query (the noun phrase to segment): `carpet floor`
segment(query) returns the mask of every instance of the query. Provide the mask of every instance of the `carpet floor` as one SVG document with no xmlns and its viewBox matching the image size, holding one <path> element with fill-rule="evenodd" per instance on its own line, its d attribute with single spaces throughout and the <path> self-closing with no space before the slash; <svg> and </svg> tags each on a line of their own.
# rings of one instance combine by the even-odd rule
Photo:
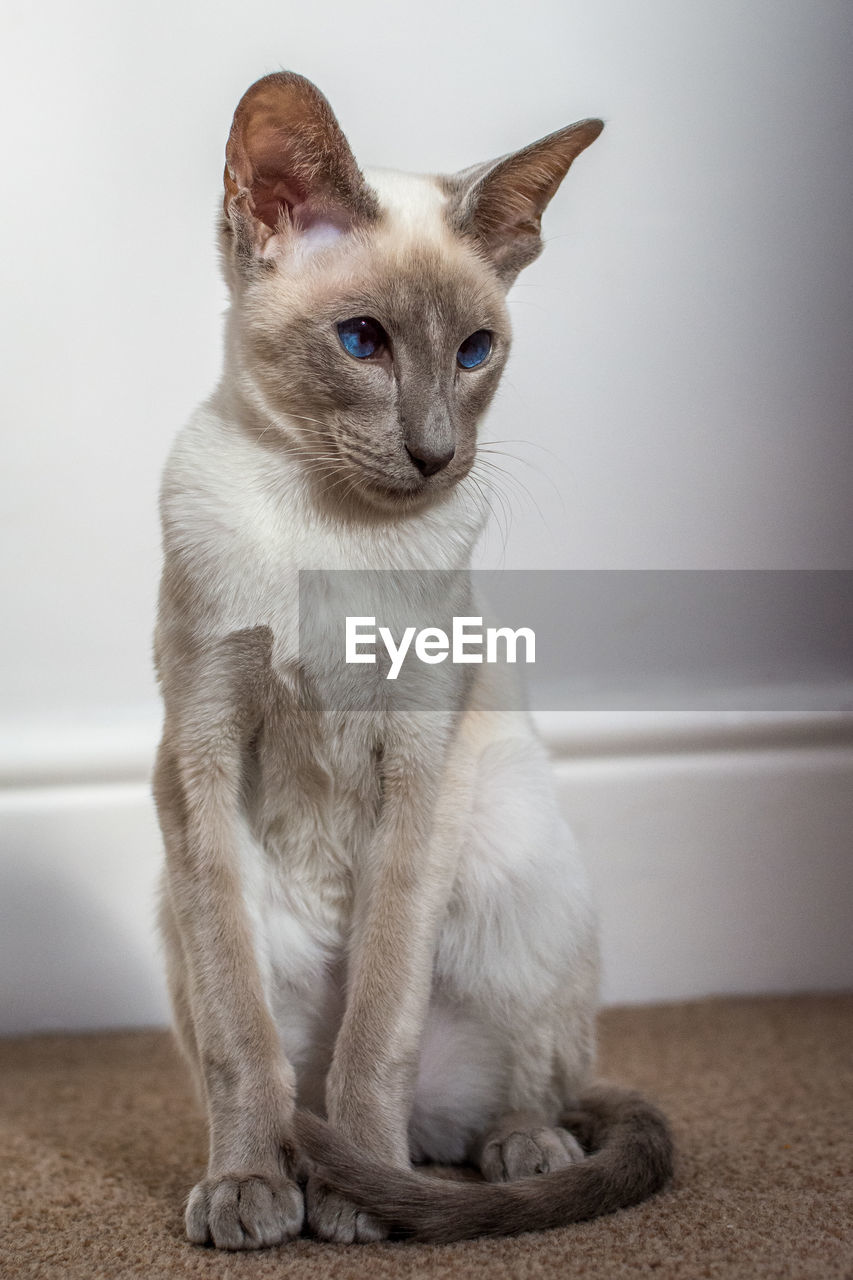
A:
<svg viewBox="0 0 853 1280">
<path fill-rule="evenodd" d="M 203 1170 L 206 1136 L 170 1037 L 162 1031 L 42 1036 L 0 1041 L 0 1269 L 3 1280 L 29 1277 L 86 1280 L 172 1277 L 217 1280 L 395 1280 L 399 1277 L 458 1277 L 467 1280 L 530 1280 L 534 1277 L 686 1277 L 806 1277 L 825 1280 L 853 1275 L 853 996 L 729 999 L 604 1011 L 600 1024 L 600 1074 L 655 1097 L 671 1119 L 678 1149 L 677 1173 L 671 1188 L 643 1205 L 591 1222 L 523 1237 L 440 1246 L 400 1243 L 334 1247 L 306 1239 L 254 1254 L 227 1254 L 191 1246 L 182 1238 L 182 1205 L 189 1187 Z"/>
</svg>

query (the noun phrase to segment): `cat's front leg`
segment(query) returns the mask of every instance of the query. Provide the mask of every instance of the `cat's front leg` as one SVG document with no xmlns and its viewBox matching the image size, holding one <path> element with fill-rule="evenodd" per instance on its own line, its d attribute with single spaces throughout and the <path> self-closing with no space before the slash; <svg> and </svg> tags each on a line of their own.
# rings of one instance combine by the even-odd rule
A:
<svg viewBox="0 0 853 1280">
<path fill-rule="evenodd" d="M 448 743 L 454 729 L 448 719 L 436 716 L 428 723 L 409 723 L 395 749 L 386 742 L 383 766 L 383 810 L 366 866 L 359 868 L 350 954 L 347 1004 L 326 1085 L 327 1115 L 334 1126 L 365 1153 L 384 1163 L 406 1169 L 410 1166 L 408 1133 L 422 1033 L 430 997 L 436 935 L 452 886 L 458 854 L 458 821 L 450 779 L 459 773 L 457 742 Z M 343 1242 L 379 1239 L 388 1233 L 384 1225 L 311 1178 L 305 1193 L 308 1225 L 321 1238 Z"/>
<path fill-rule="evenodd" d="M 209 1158 L 206 1177 L 191 1191 L 186 1211 L 186 1231 L 191 1242 L 229 1249 L 247 1249 L 277 1244 L 299 1233 L 304 1217 L 303 1194 L 295 1179 L 296 1163 L 291 1136 L 295 1089 L 294 1073 L 283 1055 L 265 996 L 241 882 L 238 800 L 245 737 L 253 728 L 252 705 L 232 678 L 235 668 L 227 650 L 215 661 L 184 668 L 175 698 L 167 702 L 167 722 L 155 772 L 154 789 L 166 847 L 163 919 L 172 990 L 183 1047 L 196 1069 L 208 1112 Z M 251 666 L 252 645 L 237 645 L 240 667 Z M 228 688 L 235 700 L 224 706 L 219 692 Z"/>
</svg>

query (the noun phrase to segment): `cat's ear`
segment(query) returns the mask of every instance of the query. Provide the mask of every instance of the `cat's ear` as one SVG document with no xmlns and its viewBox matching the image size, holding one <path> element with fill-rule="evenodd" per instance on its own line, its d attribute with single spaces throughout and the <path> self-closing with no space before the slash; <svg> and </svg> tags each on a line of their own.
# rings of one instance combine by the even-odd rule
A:
<svg viewBox="0 0 853 1280">
<path fill-rule="evenodd" d="M 534 260 L 542 250 L 540 222 L 543 211 L 554 195 L 575 158 L 598 137 L 605 125 L 600 119 L 585 119 L 553 133 L 518 151 L 493 161 L 467 169 L 444 180 L 450 199 L 449 217 L 454 230 L 473 240 L 492 263 L 507 288 L 522 268 Z"/>
<path fill-rule="evenodd" d="M 325 97 L 310 81 L 292 72 L 271 73 L 251 86 L 237 105 L 226 149 L 224 212 L 240 257 L 271 258 L 296 236 L 307 235 L 320 242 L 350 230 L 356 223 L 374 221 L 378 216 L 378 201 L 362 176 L 347 141 Z"/>
</svg>

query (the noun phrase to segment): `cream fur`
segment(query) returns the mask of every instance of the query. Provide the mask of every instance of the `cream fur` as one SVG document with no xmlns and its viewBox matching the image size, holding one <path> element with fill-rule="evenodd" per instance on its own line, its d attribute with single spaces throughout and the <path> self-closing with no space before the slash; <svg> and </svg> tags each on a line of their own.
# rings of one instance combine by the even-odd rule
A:
<svg viewBox="0 0 853 1280">
<path fill-rule="evenodd" d="M 422 1067 L 415 1104 L 415 1154 L 420 1158 L 458 1160 L 489 1117 L 533 1101 L 559 1108 L 558 1096 L 541 1096 L 541 1061 L 517 1079 L 515 1036 L 525 1041 L 524 1058 L 531 1056 L 527 1013 L 561 1022 L 560 1033 L 574 1044 L 565 1067 L 578 1089 L 590 1064 L 596 968 L 592 911 L 582 864 L 556 807 L 549 765 L 525 715 L 469 710 L 469 750 L 478 775 L 464 828 L 461 859 L 436 954 L 435 1008 L 451 993 L 453 1015 L 431 1013 L 421 1054 Z M 216 413 L 216 399 L 180 436 L 164 480 L 164 522 L 174 538 L 173 548 L 209 574 L 207 597 L 217 606 L 203 621 L 207 638 L 265 625 L 273 632 L 273 668 L 286 683 L 297 660 L 296 572 L 301 568 L 465 568 L 485 514 L 457 489 L 441 508 L 430 509 L 401 527 L 394 521 L 360 532 L 315 518 L 296 468 L 275 474 L 277 492 L 253 445 Z M 371 838 L 361 812 L 304 813 L 294 796 L 281 795 L 281 812 L 268 817 L 268 825 L 287 830 L 286 838 L 264 854 L 247 827 L 240 842 L 243 889 L 253 922 L 254 945 L 283 1048 L 297 1072 L 301 1097 L 322 1104 L 317 1080 L 325 1075 L 343 1007 L 342 972 L 352 903 L 349 890 L 354 858 Z M 326 773 L 370 790 L 365 778 L 361 726 L 327 747 L 315 763 Z M 453 1067 L 440 1078 L 430 1063 L 445 1063 L 448 1020 L 455 1029 Z M 532 1056 L 554 1054 L 557 1045 L 543 1028 Z M 478 1101 L 459 1124 L 460 1102 L 480 1080 Z"/>
<path fill-rule="evenodd" d="M 509 1170 L 513 1117 L 524 1116 L 544 1168 L 559 1168 L 581 1158 L 578 1142 L 554 1125 L 579 1096 L 592 1066 L 597 967 L 594 919 L 582 863 L 558 810 L 548 762 L 526 714 L 505 712 L 507 673 L 479 666 L 470 687 L 430 713 L 404 714 L 358 669 L 330 678 L 323 663 L 331 623 L 318 604 L 310 647 L 299 652 L 297 580 L 300 569 L 466 570 L 487 513 L 480 488 L 465 483 L 476 453 L 476 430 L 507 356 L 509 329 L 503 297 L 509 277 L 536 253 L 535 221 L 570 162 L 601 128 L 595 121 L 552 135 L 507 168 L 500 162 L 457 182 L 379 170 L 361 176 L 324 98 L 302 78 L 281 72 L 253 85 L 239 106 L 229 141 L 223 250 L 232 296 L 221 385 L 179 435 L 165 470 L 161 502 L 165 562 L 155 646 L 167 713 L 154 784 L 167 853 L 161 916 L 178 1034 L 209 1114 L 210 1162 L 187 1207 L 188 1236 L 233 1249 L 273 1243 L 299 1232 L 303 1219 L 294 1107 L 323 1111 L 356 1151 L 401 1171 L 414 1159 L 460 1160 L 481 1151 L 483 1171 Z M 305 1191 L 308 1221 L 318 1235 L 339 1240 L 380 1238 L 388 1226 L 313 1178 Z M 335 339 L 336 321 L 386 307 L 390 348 L 359 369 Z M 493 337 L 483 371 L 458 373 L 452 355 L 466 335 L 485 326 Z M 416 452 L 451 437 L 457 449 L 440 474 L 415 471 Z M 426 613 L 440 617 L 455 601 L 426 573 Z M 407 604 L 397 583 L 384 602 L 390 619 L 405 621 Z M 307 712 L 297 693 L 307 685 L 314 700 Z M 281 174 L 270 178 L 271 154 L 280 155 Z M 326 139 L 323 166 L 310 149 Z M 489 207 L 477 231 L 479 200 Z"/>
</svg>

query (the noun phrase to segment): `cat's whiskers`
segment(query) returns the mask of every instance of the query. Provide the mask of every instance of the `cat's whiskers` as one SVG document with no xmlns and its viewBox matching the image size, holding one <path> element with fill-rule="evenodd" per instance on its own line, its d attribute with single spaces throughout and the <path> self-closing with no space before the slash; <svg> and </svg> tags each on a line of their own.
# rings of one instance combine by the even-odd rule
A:
<svg viewBox="0 0 853 1280">
<path fill-rule="evenodd" d="M 482 466 L 490 470 L 494 475 L 499 476 L 505 481 L 514 484 L 523 496 L 531 503 L 539 517 L 549 537 L 553 540 L 555 536 L 553 528 L 545 516 L 539 503 L 531 490 L 518 476 L 488 459 L 482 458 L 479 460 Z"/>
<path fill-rule="evenodd" d="M 505 559 L 508 535 L 511 522 L 511 515 L 497 486 L 488 477 L 481 477 L 476 474 L 477 460 L 462 482 L 463 485 L 469 482 L 475 486 L 480 499 L 495 522 L 501 537 L 501 566 Z M 500 504 L 501 515 L 491 501 L 490 494 L 494 494 Z"/>
<path fill-rule="evenodd" d="M 322 430 L 314 430 L 313 434 L 324 435 L 328 438 L 330 434 L 327 424 L 320 419 L 287 411 L 283 416 L 284 420 L 293 419 L 315 425 Z M 262 440 L 267 433 L 272 430 L 281 430 L 282 422 L 270 421 L 257 436 L 258 441 Z M 299 431 L 309 434 L 309 430 L 300 426 Z M 286 441 L 290 444 L 290 437 L 285 436 Z"/>
<path fill-rule="evenodd" d="M 482 465 L 499 474 L 507 481 L 515 485 L 531 502 L 546 525 L 545 519 L 539 504 L 532 491 L 518 475 L 488 458 L 481 458 Z M 511 457 L 513 455 L 504 455 Z"/>
<path fill-rule="evenodd" d="M 517 445 L 537 449 L 549 455 L 553 460 L 562 465 L 564 461 L 555 451 L 541 444 L 540 442 L 524 438 L 500 438 L 502 439 L 488 440 L 481 441 L 479 447 L 484 446 L 489 447 L 503 445 Z"/>
<path fill-rule="evenodd" d="M 566 505 L 565 494 L 559 487 L 551 474 L 528 459 L 510 450 L 502 450 L 492 446 L 503 444 L 528 445 L 535 448 L 539 448 L 562 465 L 560 458 L 551 450 L 539 445 L 535 442 L 523 440 L 500 440 L 498 441 L 487 441 L 478 446 L 478 452 L 495 456 L 502 456 L 525 466 L 548 484 L 558 500 L 562 513 L 566 514 Z M 511 472 L 514 480 L 521 485 L 522 481 Z"/>
</svg>

